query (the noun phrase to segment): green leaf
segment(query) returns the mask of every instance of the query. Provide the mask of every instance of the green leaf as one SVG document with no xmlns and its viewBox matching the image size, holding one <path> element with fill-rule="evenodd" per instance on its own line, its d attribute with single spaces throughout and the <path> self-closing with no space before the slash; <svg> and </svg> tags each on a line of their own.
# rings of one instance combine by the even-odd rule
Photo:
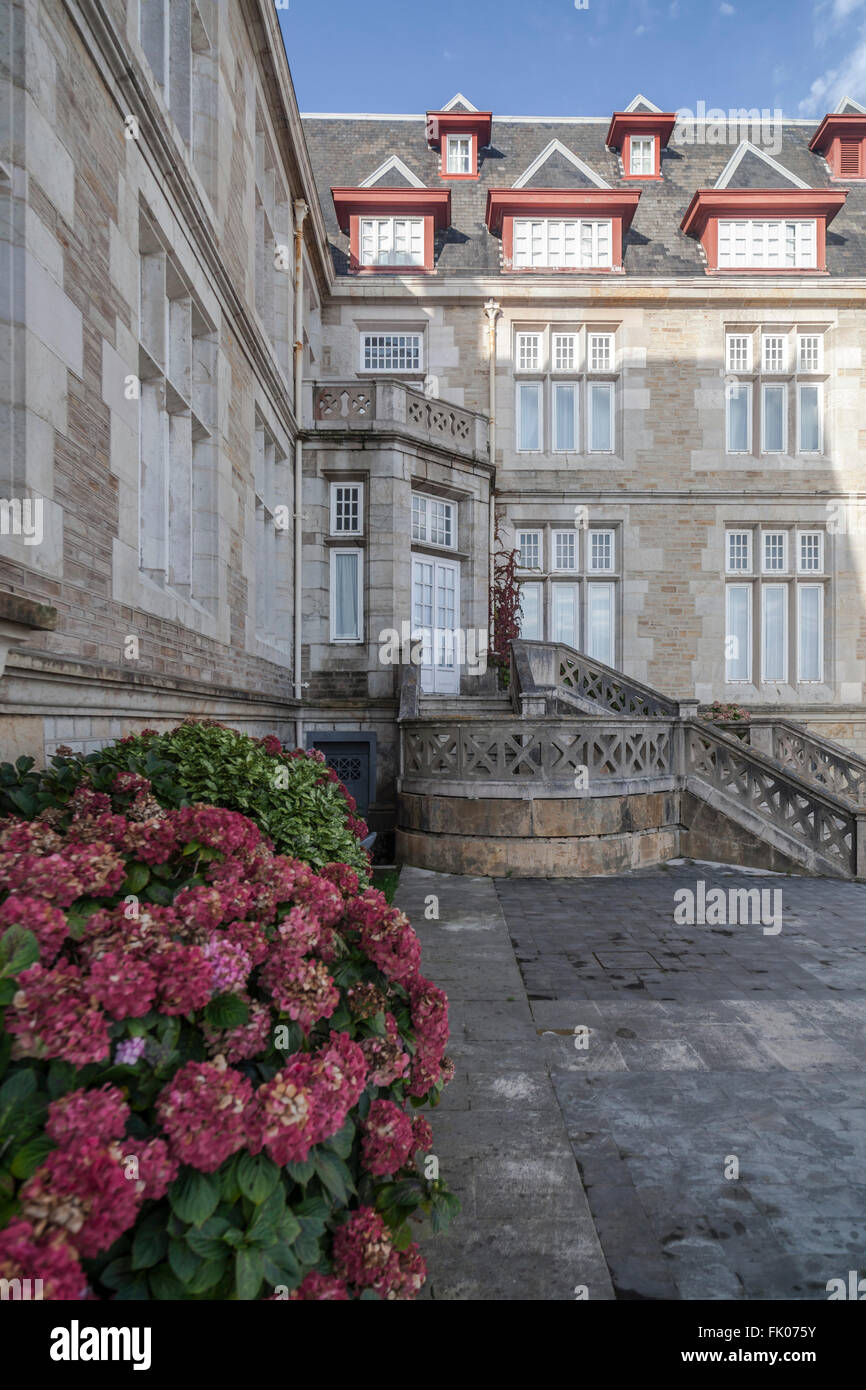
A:
<svg viewBox="0 0 866 1390">
<path fill-rule="evenodd" d="M 218 1259 L 202 1260 L 197 1271 L 187 1284 L 187 1291 L 191 1294 L 203 1294 L 215 1286 L 222 1278 L 228 1267 L 228 1257 L 227 1252 L 223 1251 L 222 1257 Z"/>
<path fill-rule="evenodd" d="M 293 1289 L 300 1280 L 301 1268 L 291 1248 L 284 1243 L 280 1242 L 262 1251 L 262 1265 L 264 1277 L 273 1287 L 283 1284 Z"/>
<path fill-rule="evenodd" d="M 131 1260 L 129 1256 L 124 1256 L 111 1262 L 102 1272 L 99 1278 L 101 1283 L 110 1289 L 117 1290 L 129 1277 L 131 1270 Z"/>
<path fill-rule="evenodd" d="M 202 1173 L 187 1166 L 169 1188 L 169 1200 L 172 1208 L 181 1219 L 195 1226 L 201 1226 L 214 1211 L 220 1199 L 220 1184 L 214 1175 Z"/>
<path fill-rule="evenodd" d="M 317 1176 L 339 1205 L 348 1205 L 349 1193 L 355 1191 L 354 1185 L 348 1167 L 335 1155 L 324 1152 L 317 1152 L 315 1156 L 315 1168 Z"/>
<path fill-rule="evenodd" d="M 278 1224 L 285 1206 L 285 1195 L 281 1186 L 274 1188 L 270 1194 L 261 1204 L 257 1206 L 246 1232 L 247 1240 L 251 1243 L 261 1246 L 268 1246 L 277 1242 L 279 1232 Z"/>
<path fill-rule="evenodd" d="M 181 1240 L 171 1239 L 168 1245 L 168 1261 L 172 1271 L 182 1284 L 188 1285 L 198 1270 L 202 1262 L 202 1258 L 193 1251 L 187 1243 Z"/>
<path fill-rule="evenodd" d="M 139 863 L 135 863 L 129 866 L 127 876 L 120 890 L 122 895 L 138 895 L 146 887 L 152 873 L 147 865 Z"/>
<path fill-rule="evenodd" d="M 0 974 L 6 977 L 16 976 L 39 959 L 39 948 L 36 936 L 29 930 L 15 923 L 7 929 L 0 940 L 0 960 L 4 964 Z"/>
<path fill-rule="evenodd" d="M 176 1301 L 185 1297 L 186 1291 L 181 1283 L 166 1265 L 161 1265 L 151 1271 L 149 1277 L 150 1288 L 155 1299 L 162 1301 Z"/>
<path fill-rule="evenodd" d="M 300 1223 L 290 1208 L 285 1207 L 278 1223 L 278 1233 L 280 1241 L 290 1246 L 300 1233 L 302 1228 Z"/>
<path fill-rule="evenodd" d="M 0 1090 L 0 1106 L 22 1101 L 36 1094 L 37 1086 L 36 1073 L 30 1067 L 15 1072 L 6 1080 Z"/>
<path fill-rule="evenodd" d="M 285 1169 L 289 1176 L 296 1182 L 304 1186 L 308 1183 L 315 1171 L 315 1164 L 313 1159 L 308 1159 L 302 1162 L 290 1162 L 285 1164 Z"/>
<path fill-rule="evenodd" d="M 133 1237 L 131 1256 L 131 1267 L 135 1270 L 149 1269 L 161 1262 L 165 1256 L 168 1244 L 168 1239 L 165 1228 L 165 1212 L 158 1211 L 151 1214 L 138 1226 Z"/>
<path fill-rule="evenodd" d="M 334 1153 L 341 1159 L 345 1160 L 349 1158 L 352 1148 L 356 1131 L 356 1127 L 351 1119 L 347 1119 L 342 1128 L 325 1143 L 324 1148 Z"/>
<path fill-rule="evenodd" d="M 76 1069 L 71 1063 L 55 1058 L 51 1063 L 48 1071 L 47 1084 L 49 1094 L 52 1100 L 58 1099 L 74 1088 L 76 1080 Z"/>
<path fill-rule="evenodd" d="M 264 1153 L 254 1156 L 245 1151 L 241 1154 L 237 1169 L 237 1180 L 243 1194 L 256 1204 L 264 1202 L 279 1181 L 280 1171 L 277 1165 Z"/>
<path fill-rule="evenodd" d="M 36 1169 L 55 1147 L 55 1143 L 44 1134 L 30 1139 L 15 1155 L 10 1166 L 10 1170 L 15 1177 L 23 1180 L 29 1178 Z"/>
<path fill-rule="evenodd" d="M 212 999 L 205 1008 L 204 1017 L 208 1026 L 217 1031 L 235 1028 L 247 1023 L 249 1018 L 249 1008 L 245 1001 L 233 994 L 227 993 L 218 996 Z"/>
<path fill-rule="evenodd" d="M 243 1248 L 236 1251 L 235 1264 L 235 1285 L 238 1299 L 246 1301 L 255 1299 L 261 1285 L 263 1274 L 261 1255 L 259 1251 Z"/>
</svg>

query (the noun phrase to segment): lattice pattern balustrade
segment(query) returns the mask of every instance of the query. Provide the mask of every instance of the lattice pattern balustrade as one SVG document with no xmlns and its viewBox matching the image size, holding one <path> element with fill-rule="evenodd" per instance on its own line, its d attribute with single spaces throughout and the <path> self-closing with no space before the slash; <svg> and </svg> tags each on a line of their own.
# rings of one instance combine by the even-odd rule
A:
<svg viewBox="0 0 866 1390">
<path fill-rule="evenodd" d="M 564 646 L 557 649 L 558 662 L 557 693 L 561 690 L 580 698 L 592 701 L 611 712 L 631 717 L 675 717 L 677 713 L 677 702 L 659 694 Z"/>
<path fill-rule="evenodd" d="M 448 405 L 411 394 L 407 400 L 407 416 L 410 423 L 414 424 L 436 436 L 440 436 L 464 443 L 472 443 L 472 422 L 470 416 Z"/>
<path fill-rule="evenodd" d="M 866 804 L 866 765 L 854 757 L 849 758 L 820 739 L 785 724 L 773 725 L 773 756 L 784 765 L 790 767 L 808 782 L 824 787 L 834 794 L 849 800 L 856 805 Z"/>
<path fill-rule="evenodd" d="M 841 805 L 835 807 L 818 791 L 812 793 L 800 784 L 766 766 L 748 748 L 733 746 L 708 729 L 690 723 L 686 728 L 686 775 L 710 786 L 727 800 L 735 820 L 737 808 L 747 811 L 812 851 L 818 859 L 846 875 L 855 870 L 856 823 L 854 813 Z"/>
<path fill-rule="evenodd" d="M 484 727 L 427 723 L 403 727 L 403 777 L 459 781 L 570 784 L 586 768 L 590 789 L 594 780 L 662 779 L 674 774 L 671 726 L 648 726 L 591 724 L 577 725 L 562 721 L 540 723 L 503 721 Z"/>
<path fill-rule="evenodd" d="M 321 387 L 317 389 L 315 399 L 315 416 L 316 420 L 331 421 L 366 419 L 374 418 L 376 398 L 374 386 L 345 386 Z"/>
</svg>

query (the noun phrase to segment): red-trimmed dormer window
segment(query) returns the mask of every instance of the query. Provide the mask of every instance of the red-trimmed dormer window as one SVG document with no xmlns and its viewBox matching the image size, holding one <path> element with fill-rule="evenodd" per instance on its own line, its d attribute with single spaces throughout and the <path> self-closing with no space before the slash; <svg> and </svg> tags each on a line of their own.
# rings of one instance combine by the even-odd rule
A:
<svg viewBox="0 0 866 1390">
<path fill-rule="evenodd" d="M 661 179 L 661 149 L 667 146 L 676 123 L 676 113 L 658 111 L 642 98 L 640 108 L 614 113 L 607 133 L 606 144 L 621 155 L 624 179 Z"/>
<path fill-rule="evenodd" d="M 731 273 L 801 274 L 805 272 L 826 273 L 826 228 L 844 204 L 847 194 L 844 190 L 797 188 L 786 190 L 716 188 L 697 190 L 681 223 L 682 231 L 698 238 L 705 249 L 708 273 Z"/>
<path fill-rule="evenodd" d="M 488 190 L 486 221 L 491 234 L 501 234 L 503 271 L 516 273 L 581 272 L 621 272 L 623 232 L 630 226 L 641 192 L 603 188 L 557 189 L 511 188 Z"/>
<path fill-rule="evenodd" d="M 339 225 L 350 241 L 350 270 L 359 274 L 381 274 L 430 273 L 434 271 L 435 232 L 450 226 L 450 190 L 418 188 L 384 188 L 383 187 L 333 188 L 332 192 Z"/>
<path fill-rule="evenodd" d="M 814 152 L 823 155 L 827 162 L 832 178 L 849 182 L 866 179 L 866 114 L 848 114 L 832 113 L 825 116 L 810 143 L 810 149 Z"/>
<path fill-rule="evenodd" d="M 488 146 L 491 138 L 492 122 L 492 113 L 455 107 L 427 113 L 427 139 L 430 146 L 441 151 L 439 174 L 442 179 L 477 179 L 479 175 L 479 150 Z"/>
</svg>

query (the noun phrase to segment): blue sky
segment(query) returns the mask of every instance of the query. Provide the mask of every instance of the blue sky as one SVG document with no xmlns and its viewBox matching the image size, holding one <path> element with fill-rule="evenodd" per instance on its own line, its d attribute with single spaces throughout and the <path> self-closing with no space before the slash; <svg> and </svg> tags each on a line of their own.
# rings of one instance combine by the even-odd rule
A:
<svg viewBox="0 0 866 1390">
<path fill-rule="evenodd" d="M 348 0 L 288 0 L 288 8 L 278 10 L 301 111 L 417 112 L 442 105 L 460 89 L 476 106 L 504 114 L 601 116 L 623 107 L 640 90 L 664 110 L 705 107 L 779 107 L 788 116 L 821 116 L 847 93 L 866 106 L 866 0 L 611 0 L 588 0 L 588 9 L 576 9 L 575 0 L 439 0 L 439 4 L 381 0 L 363 6 Z"/>
</svg>

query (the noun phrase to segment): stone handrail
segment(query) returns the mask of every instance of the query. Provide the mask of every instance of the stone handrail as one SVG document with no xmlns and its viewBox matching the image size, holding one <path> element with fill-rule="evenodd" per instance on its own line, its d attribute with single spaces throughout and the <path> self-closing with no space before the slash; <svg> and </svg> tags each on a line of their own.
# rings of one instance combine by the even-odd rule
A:
<svg viewBox="0 0 866 1390">
<path fill-rule="evenodd" d="M 695 713 L 697 706 L 695 701 L 679 702 L 564 644 L 516 639 L 512 643 L 512 684 L 525 715 L 535 717 L 543 714 L 576 711 L 610 717 L 675 719 Z"/>
<path fill-rule="evenodd" d="M 778 720 L 770 724 L 772 747 L 766 750 L 785 767 L 790 767 L 811 784 L 822 787 L 834 795 L 850 801 L 853 805 L 866 806 L 866 760 L 839 744 L 814 734 L 792 721 Z M 765 725 L 755 724 L 754 733 L 763 732 Z M 752 746 L 761 747 L 753 735 Z"/>
<path fill-rule="evenodd" d="M 471 456 L 483 461 L 487 460 L 487 418 L 477 412 L 434 398 L 393 379 L 380 378 L 376 380 L 321 382 L 313 384 L 313 417 L 317 429 L 401 429 L 428 442 L 445 446 L 449 451 Z"/>
<path fill-rule="evenodd" d="M 792 841 L 798 860 L 814 871 L 850 877 L 866 868 L 866 816 L 859 816 L 850 804 L 826 789 L 820 789 L 774 759 L 704 721 L 688 720 L 684 728 L 682 775 L 686 786 L 785 853 L 792 854 Z"/>
</svg>

